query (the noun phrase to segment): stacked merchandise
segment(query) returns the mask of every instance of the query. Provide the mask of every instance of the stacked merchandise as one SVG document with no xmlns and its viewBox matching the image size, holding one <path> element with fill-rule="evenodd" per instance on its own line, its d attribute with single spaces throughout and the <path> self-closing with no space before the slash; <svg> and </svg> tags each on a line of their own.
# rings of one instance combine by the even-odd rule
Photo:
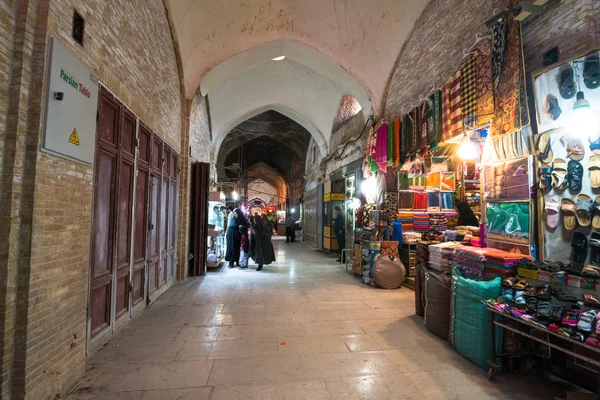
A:
<svg viewBox="0 0 600 400">
<path fill-rule="evenodd" d="M 447 221 L 447 225 L 448 229 L 455 229 L 458 225 L 458 213 L 447 213 L 446 215 Z"/>
<path fill-rule="evenodd" d="M 404 212 L 396 214 L 396 221 L 400 222 L 402 225 L 402 230 L 403 232 L 412 231 L 414 230 L 413 217 L 413 213 L 411 212 Z"/>
<path fill-rule="evenodd" d="M 402 237 L 402 242 L 405 243 L 409 243 L 414 244 L 421 239 L 422 235 L 421 233 L 413 232 L 403 232 Z"/>
<path fill-rule="evenodd" d="M 443 274 L 450 275 L 452 268 L 454 264 L 454 249 L 461 244 L 453 242 L 445 242 L 440 244 L 430 245 L 429 248 L 429 268 Z"/>
<path fill-rule="evenodd" d="M 512 253 L 490 249 L 491 250 L 487 252 L 483 276 L 484 280 L 492 280 L 497 277 L 504 278 L 516 276 L 517 272 L 516 261 L 523 258 L 523 254 Z"/>
<path fill-rule="evenodd" d="M 416 247 L 416 254 L 417 270 L 415 276 L 415 307 L 417 315 L 423 316 L 426 302 L 426 294 L 423 285 L 425 281 L 425 275 L 429 259 L 429 246 L 438 243 L 438 241 L 418 241 Z"/>
<path fill-rule="evenodd" d="M 416 211 L 413 215 L 413 226 L 415 231 L 420 232 L 425 232 L 429 230 L 430 228 L 429 214 L 425 213 L 416 213 Z"/>
<path fill-rule="evenodd" d="M 455 250 L 455 264 L 465 278 L 476 280 L 482 280 L 486 257 L 485 256 L 487 249 L 482 249 L 469 246 L 458 246 Z"/>
<path fill-rule="evenodd" d="M 446 214 L 440 213 L 434 213 L 430 214 L 430 229 L 436 230 L 440 232 L 443 232 L 447 230 L 447 219 Z"/>
<path fill-rule="evenodd" d="M 407 273 L 406 277 L 414 277 L 416 273 L 417 258 L 416 255 L 416 246 L 417 242 L 421 239 L 421 234 L 416 232 L 403 232 L 403 237 L 400 258 L 406 269 Z"/>
</svg>

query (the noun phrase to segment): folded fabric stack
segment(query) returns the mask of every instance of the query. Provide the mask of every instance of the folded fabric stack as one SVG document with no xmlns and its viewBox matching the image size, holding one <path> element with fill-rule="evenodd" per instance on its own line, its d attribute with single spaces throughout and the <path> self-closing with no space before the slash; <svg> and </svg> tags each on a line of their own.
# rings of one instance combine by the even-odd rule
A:
<svg viewBox="0 0 600 400">
<path fill-rule="evenodd" d="M 414 230 L 420 232 L 425 232 L 429 230 L 430 228 L 429 214 L 427 213 L 415 213 L 417 212 L 413 213 L 413 222 Z"/>
<path fill-rule="evenodd" d="M 447 228 L 450 229 L 455 229 L 458 224 L 458 213 L 446 213 L 447 223 Z"/>
<path fill-rule="evenodd" d="M 486 249 L 477 248 L 470 246 L 458 246 L 455 250 L 455 264 L 464 276 L 464 277 L 475 280 L 481 280 L 483 279 L 486 257 L 486 253 L 490 250 Z"/>
<path fill-rule="evenodd" d="M 446 214 L 440 213 L 433 213 L 429 215 L 430 219 L 430 229 L 433 229 L 438 231 L 443 232 L 447 230 L 447 219 Z"/>
<path fill-rule="evenodd" d="M 446 230 L 443 232 L 444 240 L 445 241 L 456 241 L 456 240 L 458 236 L 458 232 L 455 230 Z"/>
<path fill-rule="evenodd" d="M 418 241 L 421 240 L 422 234 L 418 232 L 403 232 L 403 244 L 414 244 Z"/>
<path fill-rule="evenodd" d="M 452 268 L 454 264 L 454 249 L 461 244 L 454 242 L 445 242 L 440 244 L 430 245 L 429 248 L 429 259 L 428 264 L 430 268 L 438 272 L 448 275 L 450 275 Z"/>
<path fill-rule="evenodd" d="M 484 280 L 492 280 L 498 277 L 504 278 L 509 277 L 516 276 L 517 272 L 517 269 L 515 265 L 516 261 L 524 257 L 522 254 L 512 253 L 491 249 L 486 253 L 486 258 L 483 276 Z"/>
<path fill-rule="evenodd" d="M 402 212 L 404 213 L 400 213 L 396 214 L 396 221 L 397 221 L 401 222 L 402 226 L 402 230 L 403 232 L 412 231 L 414 230 L 413 219 L 413 213 L 411 212 Z"/>
</svg>

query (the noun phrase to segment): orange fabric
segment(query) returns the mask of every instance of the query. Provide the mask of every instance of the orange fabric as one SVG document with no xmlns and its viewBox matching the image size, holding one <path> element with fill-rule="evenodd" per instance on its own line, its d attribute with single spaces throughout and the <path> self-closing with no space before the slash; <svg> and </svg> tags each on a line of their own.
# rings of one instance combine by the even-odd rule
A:
<svg viewBox="0 0 600 400">
<path fill-rule="evenodd" d="M 397 167 L 400 165 L 400 128 L 401 122 L 400 117 L 397 117 L 394 122 L 394 145 L 393 154 L 394 166 Z"/>
</svg>

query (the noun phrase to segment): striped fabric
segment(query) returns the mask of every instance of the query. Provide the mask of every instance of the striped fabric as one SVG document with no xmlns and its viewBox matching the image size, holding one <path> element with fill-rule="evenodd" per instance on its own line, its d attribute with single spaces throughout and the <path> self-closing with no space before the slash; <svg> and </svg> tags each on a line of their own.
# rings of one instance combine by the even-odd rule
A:
<svg viewBox="0 0 600 400">
<path fill-rule="evenodd" d="M 449 98 L 450 106 L 450 123 L 451 137 L 461 134 L 463 130 L 463 118 L 461 96 L 461 71 L 459 70 L 452 76 L 451 81 Z"/>
<path fill-rule="evenodd" d="M 429 145 L 428 136 L 428 124 L 429 122 L 427 116 L 428 104 L 427 100 L 419 106 L 419 121 L 420 131 L 419 129 L 420 135 L 420 152 L 422 153 L 426 151 Z"/>
<path fill-rule="evenodd" d="M 451 122 L 450 91 L 451 83 L 449 79 L 443 86 L 442 89 L 442 130 L 440 140 L 441 142 L 446 141 L 452 138 Z"/>
<path fill-rule="evenodd" d="M 461 86 L 460 86 L 463 120 L 466 125 L 471 126 L 475 125 L 476 123 L 478 92 L 475 79 L 476 79 L 476 66 L 475 57 L 471 56 L 464 63 L 460 71 L 461 77 Z"/>
</svg>

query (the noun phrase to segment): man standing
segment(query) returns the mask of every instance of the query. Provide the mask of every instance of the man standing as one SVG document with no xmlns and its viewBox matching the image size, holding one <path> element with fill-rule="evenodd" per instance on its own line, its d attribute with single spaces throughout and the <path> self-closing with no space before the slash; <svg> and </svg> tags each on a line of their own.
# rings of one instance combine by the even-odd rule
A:
<svg viewBox="0 0 600 400">
<path fill-rule="evenodd" d="M 338 247 L 340 252 L 340 256 L 336 262 L 345 262 L 345 260 L 342 260 L 342 250 L 345 249 L 345 222 L 343 213 L 340 206 L 336 206 L 335 211 L 336 217 L 334 225 L 334 230 L 338 244 Z"/>
<path fill-rule="evenodd" d="M 295 220 L 290 213 L 287 213 L 287 217 L 285 222 L 286 226 L 286 243 L 295 242 Z"/>
</svg>

